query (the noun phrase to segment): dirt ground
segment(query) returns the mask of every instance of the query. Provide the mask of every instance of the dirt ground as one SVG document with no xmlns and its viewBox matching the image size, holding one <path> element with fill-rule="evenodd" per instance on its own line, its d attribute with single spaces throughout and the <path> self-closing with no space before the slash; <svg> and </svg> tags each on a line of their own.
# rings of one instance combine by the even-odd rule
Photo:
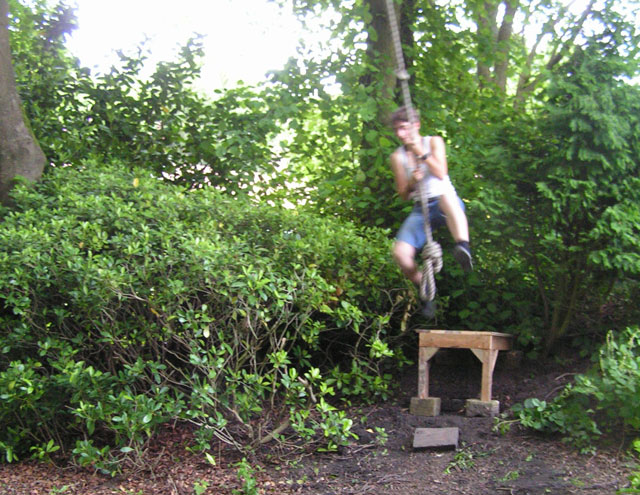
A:
<svg viewBox="0 0 640 495">
<path fill-rule="evenodd" d="M 464 495 L 613 494 L 627 484 L 627 477 L 634 466 L 618 446 L 600 449 L 597 455 L 581 455 L 558 439 L 544 437 L 513 427 L 505 435 L 494 431 L 491 418 L 467 418 L 464 414 L 464 399 L 478 397 L 480 382 L 480 364 L 470 352 L 465 350 L 442 350 L 434 358 L 430 377 L 431 395 L 442 398 L 442 414 L 433 418 L 412 416 L 408 410 L 409 403 L 417 388 L 417 368 L 407 369 L 402 375 L 399 394 L 388 402 L 360 409 L 357 417 L 366 416 L 366 420 L 353 427 L 359 438 L 338 453 L 286 456 L 274 451 L 265 451 L 252 461 L 253 471 L 248 479 L 257 481 L 255 486 L 243 485 L 235 467 L 240 458 L 237 452 L 223 445 L 213 448 L 216 465 L 210 465 L 202 457 L 190 454 L 183 449 L 190 431 L 180 427 L 168 429 L 156 439 L 147 469 L 121 477 L 106 477 L 89 471 L 28 462 L 12 465 L 0 465 L 0 495 L 45 495 L 62 494 L 105 495 L 125 494 L 138 495 L 247 495 L 268 494 L 331 495 L 335 494 Z M 493 395 L 504 410 L 528 397 L 550 398 L 576 373 L 584 371 L 589 363 L 570 359 L 539 362 L 525 359 L 516 365 L 501 352 L 494 374 Z M 458 450 L 414 450 L 412 446 L 415 429 L 430 427 L 459 427 Z M 376 427 L 385 427 L 388 437 L 384 446 L 378 443 L 373 433 Z"/>
</svg>

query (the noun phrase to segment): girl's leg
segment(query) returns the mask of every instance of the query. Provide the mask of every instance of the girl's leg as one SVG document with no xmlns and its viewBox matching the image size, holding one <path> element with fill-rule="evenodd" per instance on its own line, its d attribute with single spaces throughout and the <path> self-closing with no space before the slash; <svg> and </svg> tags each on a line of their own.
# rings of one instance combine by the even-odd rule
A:
<svg viewBox="0 0 640 495">
<path fill-rule="evenodd" d="M 406 277 L 415 284 L 419 286 L 421 279 L 421 273 L 415 261 L 416 249 L 410 244 L 406 242 L 397 240 L 393 246 L 393 256 L 396 262 Z"/>
<path fill-rule="evenodd" d="M 459 199 L 455 193 L 448 193 L 441 196 L 439 200 L 439 206 L 446 218 L 446 224 L 455 242 L 459 242 L 464 241 L 469 242 L 469 234 L 467 218 L 465 213 L 460 204 Z"/>
<path fill-rule="evenodd" d="M 470 272 L 473 268 L 471 252 L 469 244 L 469 234 L 467 218 L 465 213 L 456 194 L 454 193 L 440 196 L 439 203 L 439 207 L 446 219 L 447 226 L 456 243 L 453 252 L 454 257 L 458 261 L 465 272 Z"/>
</svg>

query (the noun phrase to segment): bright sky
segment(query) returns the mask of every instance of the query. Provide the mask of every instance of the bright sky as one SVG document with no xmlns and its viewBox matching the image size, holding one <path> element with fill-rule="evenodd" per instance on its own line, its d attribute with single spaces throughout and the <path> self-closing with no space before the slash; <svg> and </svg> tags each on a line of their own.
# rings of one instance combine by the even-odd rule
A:
<svg viewBox="0 0 640 495">
<path fill-rule="evenodd" d="M 200 87 L 207 92 L 217 88 L 234 86 L 239 79 L 249 84 L 263 80 L 266 72 L 281 69 L 289 57 L 294 56 L 299 39 L 304 37 L 327 46 L 327 40 L 322 42 L 323 35 L 307 33 L 291 13 L 268 0 L 149 0 L 70 0 L 77 5 L 76 13 L 79 25 L 68 42 L 68 46 L 84 65 L 104 74 L 118 60 L 115 51 L 121 49 L 130 54 L 147 37 L 151 39 L 146 46 L 152 51 L 150 58 L 152 62 L 174 60 L 179 47 L 194 33 L 205 35 L 204 44 L 205 54 Z M 573 9 L 583 10 L 587 0 L 565 0 Z"/>
<path fill-rule="evenodd" d="M 263 79 L 265 72 L 282 68 L 289 57 L 294 55 L 298 40 L 302 35 L 303 29 L 293 15 L 267 0 L 140 0 L 75 0 L 79 28 L 75 30 L 67 45 L 85 66 L 104 73 L 117 61 L 116 50 L 123 49 L 130 54 L 148 36 L 152 61 L 174 60 L 179 47 L 194 33 L 205 34 L 204 44 L 205 54 L 202 75 L 204 90 L 233 86 L 239 78 L 250 85 Z"/>
</svg>

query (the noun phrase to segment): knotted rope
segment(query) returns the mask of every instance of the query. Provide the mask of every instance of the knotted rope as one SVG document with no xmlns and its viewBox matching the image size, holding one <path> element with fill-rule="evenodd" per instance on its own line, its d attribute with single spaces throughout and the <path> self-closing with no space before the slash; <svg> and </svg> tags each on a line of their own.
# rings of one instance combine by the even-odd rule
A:
<svg viewBox="0 0 640 495">
<path fill-rule="evenodd" d="M 442 269 L 442 250 L 440 245 L 433 240 L 429 211 L 429 204 L 424 179 L 417 184 L 423 214 L 426 243 L 422 250 L 423 268 L 420 289 L 420 299 L 427 301 L 433 301 L 436 293 L 435 274 Z M 397 20 L 393 0 L 386 0 L 386 4 L 394 48 L 397 68 L 396 76 L 400 82 L 403 102 L 408 114 L 409 121 L 412 125 L 417 121 L 412 105 L 409 88 L 409 75 L 406 69 L 404 59 Z M 423 163 L 421 166 L 426 167 Z"/>
</svg>

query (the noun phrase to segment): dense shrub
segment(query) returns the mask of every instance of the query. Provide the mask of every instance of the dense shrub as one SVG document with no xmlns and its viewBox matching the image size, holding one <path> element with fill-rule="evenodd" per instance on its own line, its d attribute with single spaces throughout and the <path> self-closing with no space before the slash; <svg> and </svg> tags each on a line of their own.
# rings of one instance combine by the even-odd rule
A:
<svg viewBox="0 0 640 495">
<path fill-rule="evenodd" d="M 96 168 L 56 170 L 35 187 L 20 186 L 14 191 L 15 209 L 5 213 L 0 234 L 0 445 L 8 462 L 30 454 L 43 458 L 58 449 L 71 450 L 78 462 L 113 472 L 126 460 L 141 462 L 147 441 L 160 424 L 179 418 L 199 425 L 196 447 L 205 451 L 213 435 L 237 446 L 255 445 L 294 430 L 302 440 L 320 440 L 326 449 L 348 439 L 350 420 L 337 408 L 336 397 L 385 396 L 391 379 L 384 366 L 405 360 L 392 343 L 395 319 L 404 316 L 406 284 L 389 258 L 389 242 L 384 231 L 358 228 L 342 221 L 311 216 L 224 196 L 211 189 L 187 191 L 135 173 Z"/>
</svg>

